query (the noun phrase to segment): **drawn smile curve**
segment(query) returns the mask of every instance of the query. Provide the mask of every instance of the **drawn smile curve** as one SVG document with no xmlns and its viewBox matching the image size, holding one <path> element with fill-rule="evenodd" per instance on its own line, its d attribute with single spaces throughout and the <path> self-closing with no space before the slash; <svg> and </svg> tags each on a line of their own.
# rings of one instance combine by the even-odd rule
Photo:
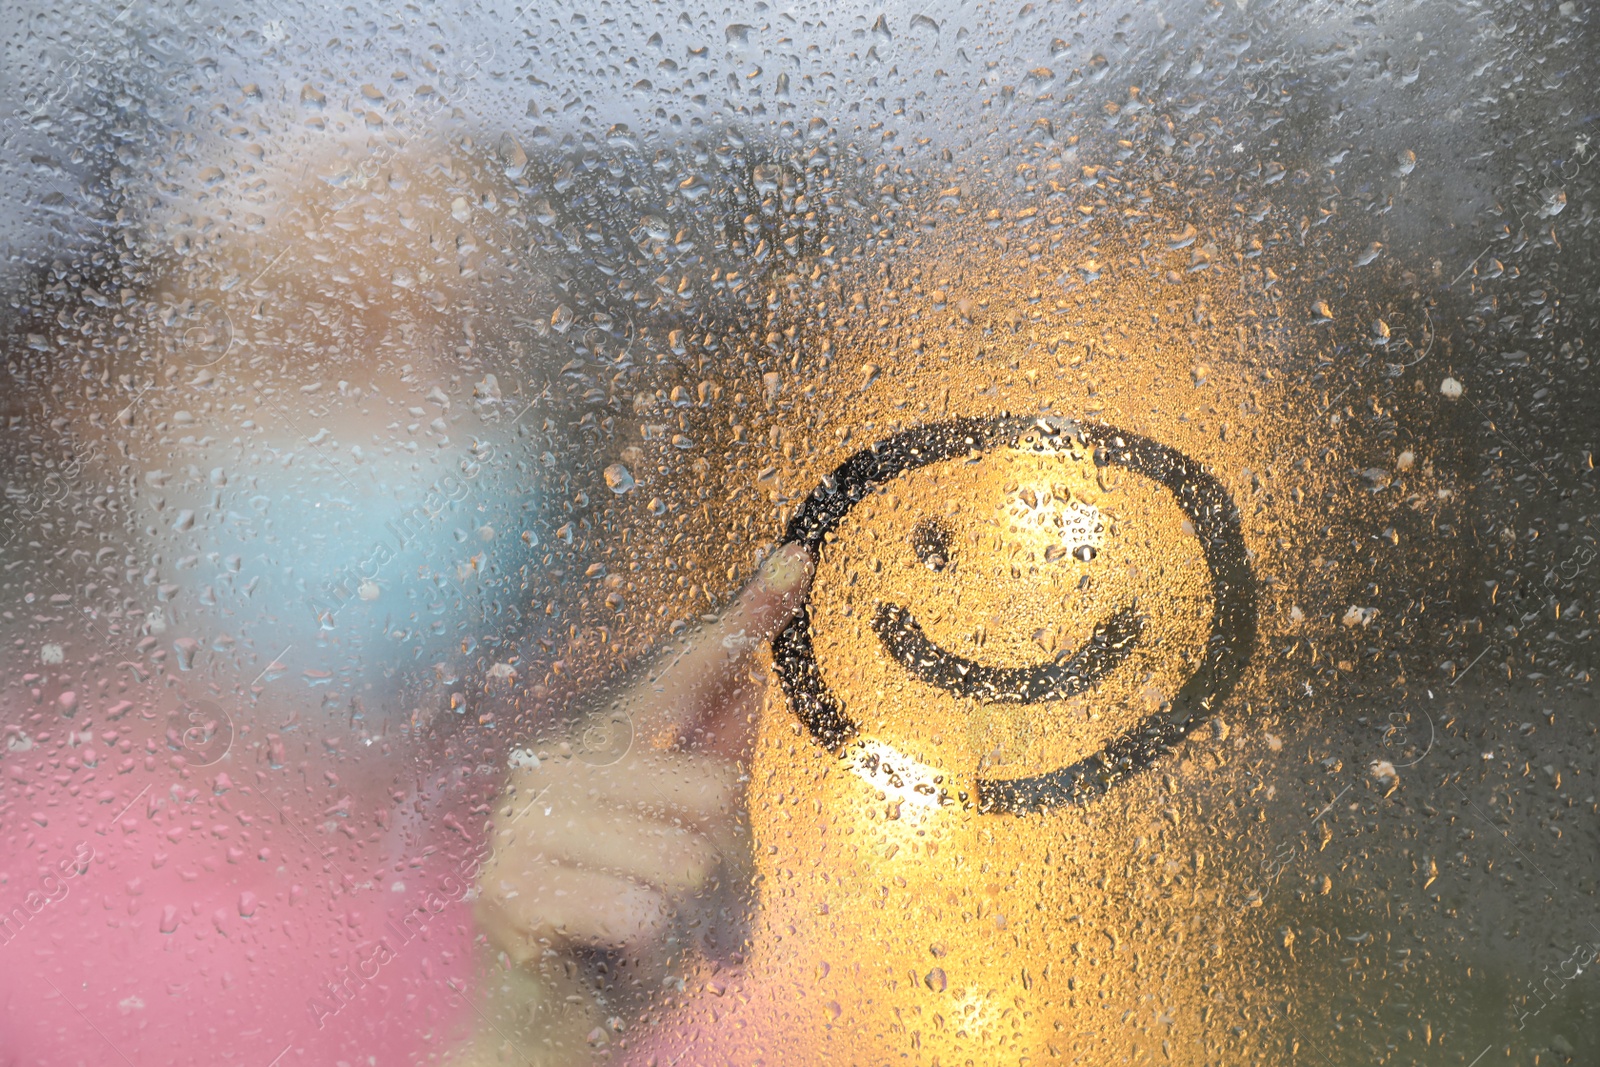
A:
<svg viewBox="0 0 1600 1067">
<path fill-rule="evenodd" d="M 879 604 L 871 624 L 888 652 L 916 679 L 954 694 L 993 703 L 1027 703 L 1064 699 L 1083 692 L 1125 660 L 1136 645 L 1145 621 L 1134 606 L 1123 607 L 1096 627 L 1088 641 L 1070 656 L 1060 653 L 1050 661 L 1025 667 L 998 667 L 984 664 L 947 650 L 927 636 L 913 615 L 905 608 L 892 604 Z"/>
</svg>

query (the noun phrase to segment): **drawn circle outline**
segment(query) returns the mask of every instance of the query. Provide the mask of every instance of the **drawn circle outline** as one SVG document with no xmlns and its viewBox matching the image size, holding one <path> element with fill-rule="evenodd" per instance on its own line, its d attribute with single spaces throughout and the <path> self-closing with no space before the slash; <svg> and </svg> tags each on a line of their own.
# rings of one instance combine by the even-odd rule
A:
<svg viewBox="0 0 1600 1067">
<path fill-rule="evenodd" d="M 1151 766 L 1217 709 L 1241 677 L 1255 644 L 1257 621 L 1255 585 L 1236 507 L 1222 483 L 1185 454 L 1148 438 L 1109 426 L 1053 417 L 1035 418 L 1002 415 L 988 418 L 957 418 L 904 430 L 855 452 L 825 477 L 789 521 L 783 542 L 801 544 L 814 555 L 852 508 L 875 488 L 912 469 L 1007 447 L 1043 453 L 1073 443 L 1093 448 L 1097 463 L 1125 468 L 1167 487 L 1195 530 L 1211 577 L 1212 624 L 1201 660 L 1167 708 L 1146 717 L 1087 758 L 1045 773 L 1014 779 L 977 779 L 975 804 L 980 813 L 1032 814 L 1087 803 L 1105 794 L 1113 784 Z M 818 743 L 839 755 L 859 731 L 824 680 L 813 652 L 809 603 L 773 641 L 774 664 L 788 703 Z"/>
</svg>

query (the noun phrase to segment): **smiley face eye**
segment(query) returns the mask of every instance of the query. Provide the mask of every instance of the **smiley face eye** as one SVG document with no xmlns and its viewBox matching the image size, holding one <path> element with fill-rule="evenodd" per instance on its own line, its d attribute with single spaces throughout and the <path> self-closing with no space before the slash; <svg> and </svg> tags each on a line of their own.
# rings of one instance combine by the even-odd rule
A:
<svg viewBox="0 0 1600 1067">
<path fill-rule="evenodd" d="M 911 542 L 918 559 L 931 570 L 938 572 L 943 571 L 950 563 L 950 533 L 943 523 L 935 519 L 924 519 L 917 523 L 911 534 Z"/>
</svg>

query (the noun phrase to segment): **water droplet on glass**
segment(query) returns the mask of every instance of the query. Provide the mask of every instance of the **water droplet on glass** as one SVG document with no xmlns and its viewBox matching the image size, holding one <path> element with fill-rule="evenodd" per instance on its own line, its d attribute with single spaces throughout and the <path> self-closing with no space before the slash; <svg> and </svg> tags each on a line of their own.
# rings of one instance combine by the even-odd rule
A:
<svg viewBox="0 0 1600 1067">
<path fill-rule="evenodd" d="M 613 493 L 620 495 L 624 494 L 635 488 L 636 482 L 628 468 L 620 463 L 613 463 L 605 468 L 603 474 L 606 483 Z"/>
<path fill-rule="evenodd" d="M 507 177 L 513 179 L 519 178 L 525 171 L 528 161 L 527 155 L 515 137 L 508 133 L 503 135 L 499 142 L 497 154 Z"/>
</svg>

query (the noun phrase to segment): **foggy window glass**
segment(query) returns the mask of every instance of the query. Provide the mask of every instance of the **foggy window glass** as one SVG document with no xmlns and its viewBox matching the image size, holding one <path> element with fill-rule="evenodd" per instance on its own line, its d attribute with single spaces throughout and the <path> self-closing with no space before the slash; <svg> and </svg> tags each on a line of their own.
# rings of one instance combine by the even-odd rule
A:
<svg viewBox="0 0 1600 1067">
<path fill-rule="evenodd" d="M 1562 1064 L 1600 1061 L 1600 829 L 1596 471 L 1600 101 L 1594 7 L 1584 1 L 770 4 L 704 7 L 600 3 L 11 6 L 0 56 L 0 355 L 0 1064 L 304 1064 Z"/>
</svg>

